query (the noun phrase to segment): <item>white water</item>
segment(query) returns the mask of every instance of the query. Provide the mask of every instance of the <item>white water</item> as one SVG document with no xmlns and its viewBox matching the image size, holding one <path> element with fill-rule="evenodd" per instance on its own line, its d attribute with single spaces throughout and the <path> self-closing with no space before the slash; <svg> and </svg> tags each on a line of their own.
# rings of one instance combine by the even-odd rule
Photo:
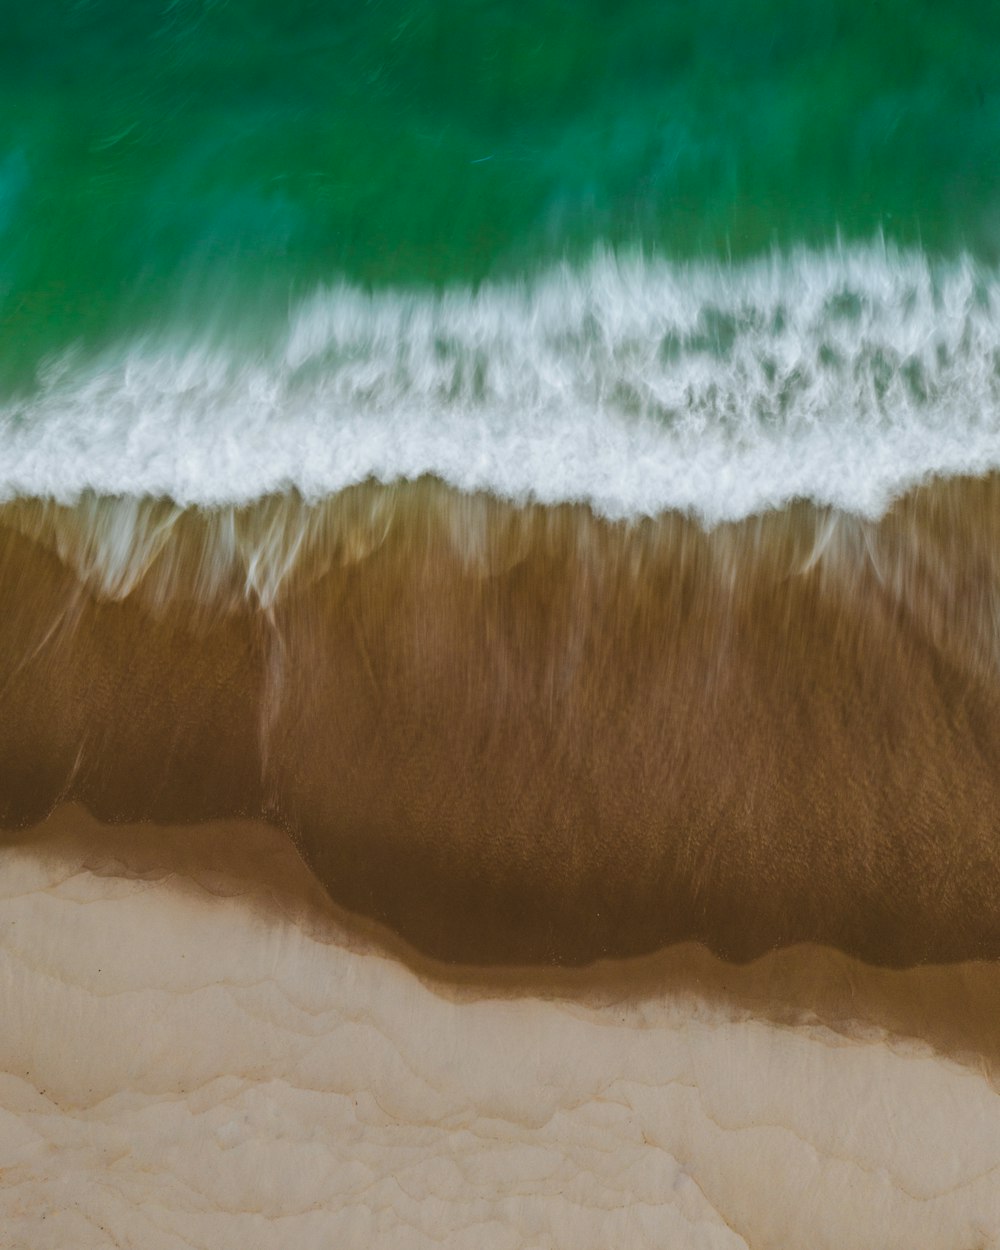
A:
<svg viewBox="0 0 1000 1250">
<path fill-rule="evenodd" d="M 928 475 L 985 471 L 1000 465 L 1000 274 L 961 260 L 934 267 L 923 256 L 875 246 L 773 258 L 736 267 L 596 257 L 585 269 L 553 271 L 530 282 L 439 294 L 365 293 L 347 286 L 323 291 L 290 312 L 285 328 L 265 352 L 181 342 L 176 334 L 126 343 L 96 361 L 73 356 L 47 362 L 33 396 L 0 405 L 0 496 L 51 496 L 68 503 L 82 492 L 170 496 L 181 505 L 237 503 L 294 486 L 311 499 L 373 476 L 384 481 L 435 473 L 456 486 L 546 502 L 579 500 L 614 518 L 682 508 L 709 523 L 742 517 L 802 495 L 864 515 L 877 516 L 899 492 Z"/>
</svg>

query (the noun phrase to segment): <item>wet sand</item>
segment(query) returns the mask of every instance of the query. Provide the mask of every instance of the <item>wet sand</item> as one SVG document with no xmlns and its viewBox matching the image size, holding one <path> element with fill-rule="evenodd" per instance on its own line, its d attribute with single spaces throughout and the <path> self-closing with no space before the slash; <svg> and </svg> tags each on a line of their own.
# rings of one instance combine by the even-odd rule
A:
<svg viewBox="0 0 1000 1250">
<path fill-rule="evenodd" d="M 641 954 L 693 939 L 736 961 L 791 943 L 820 942 L 884 967 L 1000 956 L 1000 691 L 996 631 L 1000 577 L 1000 481 L 936 482 L 912 492 L 878 523 L 803 504 L 708 532 L 677 514 L 631 524 L 606 522 L 580 506 L 514 506 L 486 496 L 465 496 L 432 480 L 392 487 L 364 484 L 314 507 L 292 495 L 240 509 L 180 510 L 165 502 L 85 498 L 72 507 L 22 500 L 0 509 L 0 816 L 7 827 L 25 827 L 62 802 L 79 802 L 104 821 L 187 822 L 261 816 L 286 830 L 333 899 L 350 911 L 383 923 L 424 954 L 457 963 L 568 965 Z"/>
</svg>

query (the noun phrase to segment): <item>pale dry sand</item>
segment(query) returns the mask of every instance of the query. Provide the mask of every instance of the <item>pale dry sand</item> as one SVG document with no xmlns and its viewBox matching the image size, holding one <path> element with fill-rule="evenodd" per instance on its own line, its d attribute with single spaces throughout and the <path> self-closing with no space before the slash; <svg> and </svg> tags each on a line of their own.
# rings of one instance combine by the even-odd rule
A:
<svg viewBox="0 0 1000 1250">
<path fill-rule="evenodd" d="M 752 1246 L 756 1250 L 971 1250 L 1000 1245 L 1000 1098 L 997 1093 L 1000 975 L 985 963 L 906 971 L 874 969 L 820 948 L 794 948 L 746 967 L 730 966 L 689 945 L 640 961 L 565 972 L 471 971 L 424 964 L 336 914 L 283 835 L 251 823 L 172 829 L 99 826 L 79 808 L 64 808 L 38 829 L 7 835 L 0 860 L 0 1246 L 34 1250 L 120 1246 L 138 1250 L 282 1250 L 564 1247 L 568 1250 Z"/>
</svg>

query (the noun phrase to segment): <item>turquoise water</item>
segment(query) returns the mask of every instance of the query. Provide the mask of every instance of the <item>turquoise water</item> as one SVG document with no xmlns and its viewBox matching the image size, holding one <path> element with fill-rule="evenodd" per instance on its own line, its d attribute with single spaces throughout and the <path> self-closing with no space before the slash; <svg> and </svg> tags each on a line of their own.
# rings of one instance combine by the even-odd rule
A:
<svg viewBox="0 0 1000 1250">
<path fill-rule="evenodd" d="M 89 348 L 171 322 L 260 336 L 317 285 L 344 279 L 365 288 L 479 283 L 588 257 L 596 244 L 668 258 L 747 258 L 772 249 L 878 237 L 937 256 L 966 251 L 988 265 L 1000 258 L 1000 5 L 975 1 L 863 0 L 537 1 L 531 4 L 457 0 L 314 3 L 303 0 L 76 0 L 10 6 L 0 47 L 0 305 L 3 321 L 0 369 L 8 387 L 31 378 L 45 357 L 74 343 Z"/>
</svg>

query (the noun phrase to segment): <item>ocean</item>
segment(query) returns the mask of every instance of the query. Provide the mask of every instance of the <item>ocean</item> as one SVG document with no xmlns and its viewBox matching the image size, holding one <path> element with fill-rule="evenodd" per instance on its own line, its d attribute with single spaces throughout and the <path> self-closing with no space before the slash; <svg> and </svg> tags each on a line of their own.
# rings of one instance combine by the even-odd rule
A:
<svg viewBox="0 0 1000 1250">
<path fill-rule="evenodd" d="M 263 816 L 288 829 L 333 896 L 442 956 L 577 962 L 696 936 L 735 958 L 792 940 L 821 940 L 887 963 L 1000 950 L 1000 911 L 980 872 L 1000 863 L 986 815 L 996 796 L 997 469 L 1000 461 L 1000 12 L 985 4 L 557 3 L 118 3 L 21 6 L 2 43 L 4 146 L 0 158 L 0 468 L 5 658 L 2 820 L 17 826 L 75 800 L 109 821 Z M 974 866 L 940 896 L 927 887 L 955 858 Z"/>
<path fill-rule="evenodd" d="M 502 4 L 90 3 L 32 5 L 12 14 L 1 52 L 5 123 L 0 168 L 0 492 L 71 499 L 83 491 L 164 495 L 185 503 L 230 503 L 293 487 L 313 499 L 367 477 L 387 481 L 434 473 L 459 486 L 520 498 L 585 500 L 614 517 L 679 508 L 709 522 L 755 512 L 800 495 L 874 514 L 922 475 L 992 468 L 997 450 L 1000 73 L 993 55 L 1000 20 L 990 5 L 661 3 Z"/>
</svg>

